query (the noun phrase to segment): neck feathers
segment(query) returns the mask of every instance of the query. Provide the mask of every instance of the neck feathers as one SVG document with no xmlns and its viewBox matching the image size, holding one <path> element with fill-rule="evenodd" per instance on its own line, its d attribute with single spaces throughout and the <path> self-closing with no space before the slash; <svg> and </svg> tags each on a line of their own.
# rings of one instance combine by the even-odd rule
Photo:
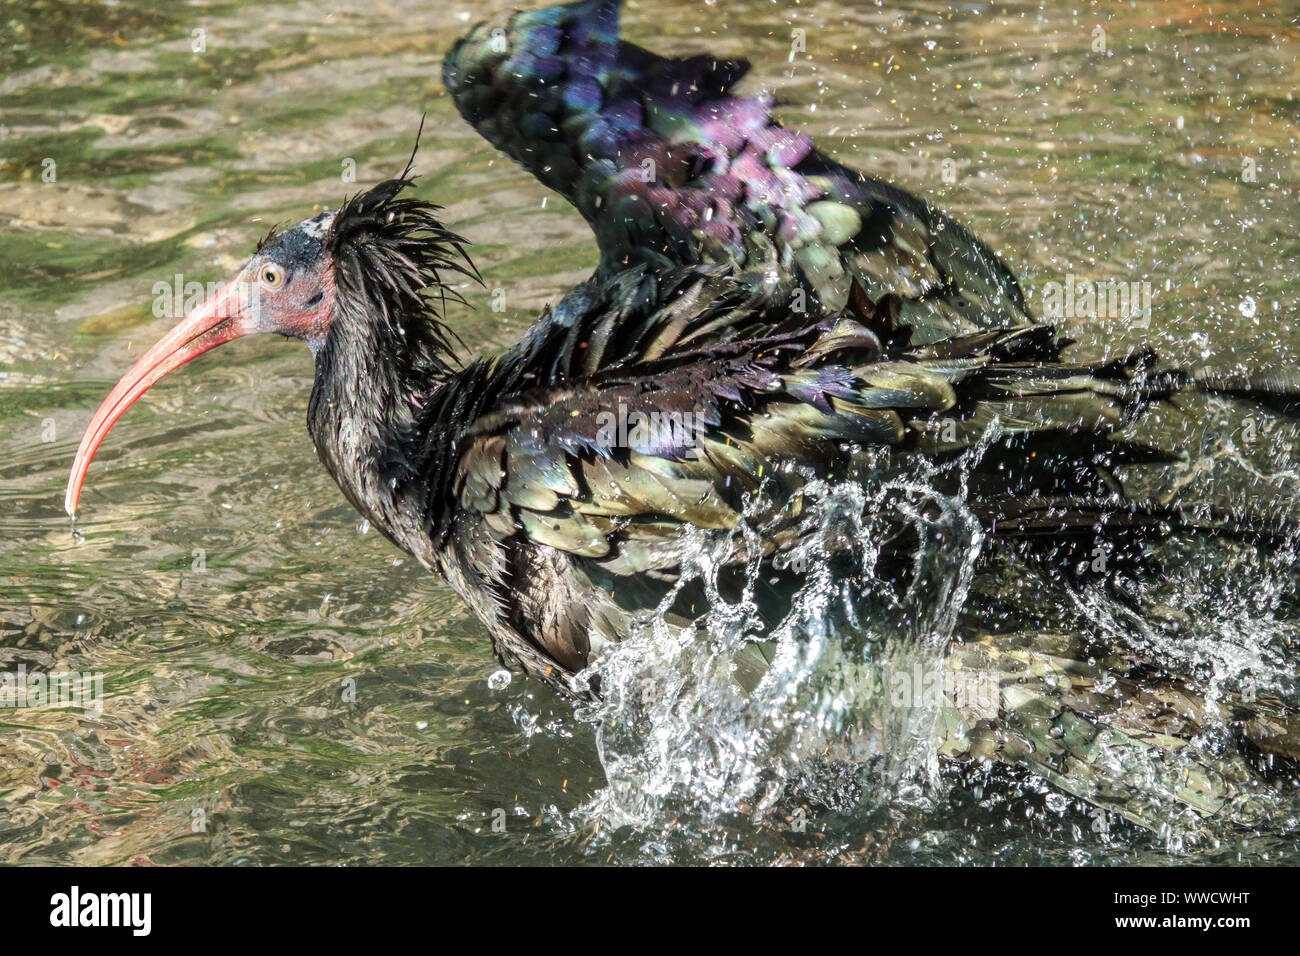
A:
<svg viewBox="0 0 1300 956">
<path fill-rule="evenodd" d="M 307 421 L 320 456 L 352 504 L 392 538 L 414 519 L 410 509 L 426 472 L 422 442 L 422 420 L 457 367 L 453 333 L 441 322 L 444 302 L 461 297 L 445 286 L 444 277 L 452 273 L 478 278 L 465 252 L 465 241 L 440 224 L 437 205 L 399 196 L 412 181 L 409 171 L 347 201 L 335 216 L 325 242 L 334 263 L 336 294 L 329 329 L 316 354 L 316 376 Z"/>
</svg>

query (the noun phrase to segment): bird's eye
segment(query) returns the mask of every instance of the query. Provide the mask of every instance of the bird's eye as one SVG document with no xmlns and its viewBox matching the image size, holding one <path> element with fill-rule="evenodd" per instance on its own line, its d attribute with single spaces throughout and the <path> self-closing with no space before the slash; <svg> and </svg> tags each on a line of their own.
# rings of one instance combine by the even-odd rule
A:
<svg viewBox="0 0 1300 956">
<path fill-rule="evenodd" d="M 284 282 L 284 274 L 282 269 L 278 265 L 272 264 L 268 264 L 263 266 L 259 274 L 260 280 L 267 288 L 278 288 Z"/>
</svg>

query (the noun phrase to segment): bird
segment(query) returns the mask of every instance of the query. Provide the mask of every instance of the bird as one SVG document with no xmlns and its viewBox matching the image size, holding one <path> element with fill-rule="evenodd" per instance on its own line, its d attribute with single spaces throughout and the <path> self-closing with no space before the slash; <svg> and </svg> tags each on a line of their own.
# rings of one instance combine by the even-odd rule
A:
<svg viewBox="0 0 1300 956">
<path fill-rule="evenodd" d="M 497 657 L 569 697 L 599 697 L 600 684 L 581 677 L 648 609 L 665 608 L 688 629 L 709 597 L 683 578 L 683 536 L 691 529 L 734 534 L 760 498 L 772 504 L 759 533 L 745 538 L 723 562 L 734 586 L 754 561 L 764 570 L 755 612 L 779 619 L 788 605 L 801 516 L 826 482 L 880 482 L 922 462 L 946 468 L 934 480 L 967 503 L 987 548 L 1028 563 L 1037 554 L 1089 555 L 1099 539 L 1129 542 L 1180 533 L 1251 537 L 1249 526 L 1200 509 L 1129 497 L 1116 471 L 1170 459 L 1126 433 L 1152 409 L 1193 390 L 1293 410 L 1297 390 L 1290 376 L 1217 375 L 1168 367 L 1148 348 L 1108 362 L 1070 362 L 1067 339 L 1033 315 L 1013 271 L 970 231 L 926 201 L 827 157 L 809 137 L 776 121 L 772 94 L 736 92 L 749 63 L 710 55 L 661 56 L 620 37 L 620 0 L 587 0 L 515 13 L 503 27 L 480 23 L 445 55 L 442 80 L 461 116 L 492 144 L 577 208 L 595 233 L 599 265 L 498 355 L 470 357 L 444 318 L 456 284 L 480 280 L 466 240 L 443 223 L 441 206 L 413 195 L 415 152 L 403 172 L 260 242 L 245 268 L 136 361 L 95 412 L 75 453 L 64 506 L 74 518 L 90 462 L 116 420 L 159 379 L 213 348 L 254 333 L 273 333 L 306 343 L 315 366 L 306 424 L 319 457 L 353 507 L 390 541 L 446 581 L 485 626 Z M 991 675 L 998 695 L 989 713 L 946 698 L 935 731 L 937 752 L 955 761 L 984 760 L 1029 769 L 1065 792 L 1147 828 L 1158 829 L 1172 804 L 1204 821 L 1257 822 L 1264 777 L 1253 757 L 1300 760 L 1300 723 L 1281 699 L 1222 691 L 1215 701 L 1127 649 L 1092 647 L 1087 637 L 1025 628 L 955 640 L 942 657 L 946 669 Z M 917 515 L 887 514 L 881 573 L 901 592 L 916 581 Z M 1241 746 L 1206 754 L 1191 741 L 1218 718 L 1237 729 Z M 1124 779 L 1137 759 L 1160 780 L 1165 800 Z M 1281 533 L 1263 527 L 1254 540 L 1273 541 Z M 824 562 L 850 561 L 832 548 Z"/>
</svg>

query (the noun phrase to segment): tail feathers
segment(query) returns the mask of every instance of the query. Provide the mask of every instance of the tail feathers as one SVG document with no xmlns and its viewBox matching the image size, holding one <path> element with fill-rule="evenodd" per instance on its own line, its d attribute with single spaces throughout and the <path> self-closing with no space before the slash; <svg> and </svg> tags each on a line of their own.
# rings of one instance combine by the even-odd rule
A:
<svg viewBox="0 0 1300 956">
<path fill-rule="evenodd" d="M 1222 394 L 1255 402 L 1282 414 L 1294 416 L 1300 415 L 1300 370 L 1286 369 L 1273 369 L 1253 374 L 1226 373 L 1211 369 L 1199 369 L 1192 374 L 1192 381 L 1203 391 L 1215 394 Z"/>
<path fill-rule="evenodd" d="M 1279 545 L 1300 536 L 1300 526 L 1281 515 L 1241 507 L 1223 508 L 1202 504 L 1188 506 L 1109 498 L 1089 499 L 1062 496 L 982 501 L 975 507 L 993 541 L 1033 539 L 1060 541 L 1079 536 L 1093 538 L 1147 530 L 1162 536 L 1173 533 L 1201 533 L 1223 538 Z"/>
</svg>

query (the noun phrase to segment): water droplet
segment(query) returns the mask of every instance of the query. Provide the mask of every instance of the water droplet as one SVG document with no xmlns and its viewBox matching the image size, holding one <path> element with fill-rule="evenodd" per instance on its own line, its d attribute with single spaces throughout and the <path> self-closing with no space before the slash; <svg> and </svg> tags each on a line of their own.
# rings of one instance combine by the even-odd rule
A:
<svg viewBox="0 0 1300 956">
<path fill-rule="evenodd" d="M 503 689 L 511 683 L 512 676 L 509 670 L 502 668 L 492 673 L 488 678 L 487 683 L 490 690 L 499 690 Z"/>
</svg>

